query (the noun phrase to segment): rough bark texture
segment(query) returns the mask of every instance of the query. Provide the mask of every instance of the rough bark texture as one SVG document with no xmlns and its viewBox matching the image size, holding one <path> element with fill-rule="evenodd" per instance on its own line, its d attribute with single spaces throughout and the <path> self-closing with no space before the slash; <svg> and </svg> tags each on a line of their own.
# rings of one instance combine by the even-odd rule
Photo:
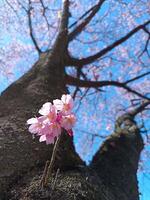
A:
<svg viewBox="0 0 150 200">
<path fill-rule="evenodd" d="M 51 177 L 49 181 L 49 185 L 47 188 L 41 189 L 39 183 L 42 172 L 39 170 L 36 174 L 31 177 L 32 173 L 28 175 L 28 180 L 27 177 L 19 183 L 19 188 L 17 184 L 11 191 L 10 200 L 16 200 L 14 199 L 25 200 L 34 200 L 38 199 L 53 200 L 108 200 L 138 200 L 139 198 L 138 190 L 137 179 L 136 175 L 139 158 L 140 153 L 143 147 L 143 142 L 138 128 L 135 122 L 131 118 L 130 116 L 126 115 L 121 119 L 122 123 L 119 125 L 117 125 L 115 132 L 109 137 L 106 140 L 103 144 L 100 149 L 94 157 L 92 162 L 90 166 L 88 167 L 81 165 L 77 165 L 70 169 L 61 170 L 56 179 L 55 174 Z"/>
<path fill-rule="evenodd" d="M 45 54 L 42 54 L 39 60 L 33 67 L 29 72 L 16 82 L 11 85 L 7 90 L 3 92 L 0 98 L 0 159 L 1 163 L 0 168 L 0 199 L 7 199 L 7 190 L 10 185 L 14 183 L 14 181 L 23 175 L 26 171 L 30 170 L 37 165 L 43 165 L 47 159 L 51 159 L 50 158 L 52 150 L 52 146 L 47 146 L 43 143 L 39 143 L 36 139 L 33 140 L 27 129 L 26 123 L 27 119 L 37 114 L 37 110 L 41 107 L 43 103 L 47 101 L 51 101 L 56 98 L 58 98 L 64 93 L 66 93 L 66 89 L 63 83 L 63 74 L 61 66 L 57 58 L 49 53 L 49 55 Z M 57 164 L 64 168 L 77 163 L 81 163 L 80 159 L 75 152 L 73 144 L 72 139 L 64 136 L 65 145 L 63 141 L 59 148 L 63 151 L 58 152 L 60 159 Z M 61 158 L 63 160 L 61 163 Z"/>
<path fill-rule="evenodd" d="M 115 131 L 103 144 L 100 149 L 96 154 L 93 159 L 92 167 L 96 170 L 100 178 L 107 187 L 110 188 L 116 199 L 122 199 L 126 200 L 133 199 L 139 199 L 138 187 L 137 180 L 137 174 L 136 176 L 138 166 L 139 158 L 140 153 L 143 148 L 143 141 L 138 128 L 136 124 L 130 116 L 131 115 L 123 115 L 120 120 L 121 120 L 121 124 L 117 125 Z"/>
<path fill-rule="evenodd" d="M 25 124 L 27 119 L 34 115 L 44 102 L 58 98 L 67 91 L 64 85 L 64 63 L 53 53 L 42 54 L 39 60 L 28 73 L 8 88 L 2 95 L 0 99 L 0 149 L 1 147 L 0 156 L 1 163 L 0 168 L 0 200 L 12 200 L 32 200 L 42 199 L 61 200 L 110 200 L 139 200 L 137 181 L 136 175 L 140 153 L 143 147 L 143 144 L 139 129 L 133 119 L 130 115 L 126 115 L 118 120 L 115 131 L 103 144 L 91 163 L 90 167 L 86 167 L 77 154 L 74 149 L 72 138 L 63 136 L 58 153 L 58 157 L 55 163 L 55 169 L 60 168 L 60 172 L 57 178 L 56 183 L 52 182 L 56 178 L 54 173 L 49 182 L 49 187 L 45 188 L 42 191 L 39 186 L 40 177 L 41 177 L 45 161 L 50 158 L 52 150 L 52 146 L 47 146 L 33 139 L 29 133 Z"/>
</svg>

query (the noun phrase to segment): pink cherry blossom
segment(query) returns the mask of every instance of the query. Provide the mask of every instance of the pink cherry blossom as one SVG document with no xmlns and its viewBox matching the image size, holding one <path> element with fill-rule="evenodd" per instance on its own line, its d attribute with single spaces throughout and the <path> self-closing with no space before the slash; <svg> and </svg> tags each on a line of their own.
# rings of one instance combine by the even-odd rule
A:
<svg viewBox="0 0 150 200">
<path fill-rule="evenodd" d="M 27 120 L 27 124 L 31 125 L 29 127 L 29 132 L 33 133 L 34 134 L 40 134 L 41 131 L 43 127 L 43 123 L 45 119 L 45 117 L 41 116 L 43 117 L 36 118 L 38 117 L 34 118 L 29 118 L 31 119 Z"/>
<path fill-rule="evenodd" d="M 56 120 L 57 116 L 57 112 L 56 107 L 49 102 L 48 102 L 44 104 L 43 105 L 42 107 L 39 111 L 39 113 L 44 116 L 48 116 L 47 117 L 51 122 Z"/>
<path fill-rule="evenodd" d="M 110 131 L 112 127 L 111 128 L 111 124 L 107 124 L 106 129 L 108 131 Z"/>
<path fill-rule="evenodd" d="M 54 143 L 54 139 L 58 137 L 61 133 L 61 129 L 60 125 L 56 122 L 48 124 L 47 123 L 41 131 L 41 135 L 42 134 L 39 141 L 41 142 L 46 141 L 46 144 L 49 144 Z"/>
<path fill-rule="evenodd" d="M 53 135 L 54 137 L 58 137 L 61 133 L 61 129 L 60 124 L 59 124 L 56 122 L 53 123 L 45 124 L 44 128 L 41 130 L 41 134 L 44 135 Z"/>
<path fill-rule="evenodd" d="M 71 115 L 62 116 L 61 125 L 64 129 L 68 130 L 72 129 L 72 128 L 74 125 L 76 121 L 76 119 L 74 115 L 75 114 L 69 114 Z"/>
<path fill-rule="evenodd" d="M 29 119 L 27 122 L 27 124 L 31 125 L 29 127 L 29 132 L 33 133 L 31 134 L 38 134 L 36 135 L 40 136 L 39 141 L 42 142 L 46 142 L 46 144 L 50 144 L 54 143 L 56 138 L 61 134 L 62 129 L 65 129 L 70 137 L 71 135 L 72 137 L 73 133 L 72 129 L 74 125 L 76 120 L 75 116 L 72 112 L 73 104 L 73 100 L 71 96 L 69 95 L 62 95 L 62 96 L 61 100 L 57 99 L 53 101 L 54 105 L 53 106 L 50 102 L 46 102 L 39 111 L 39 115 L 40 113 L 42 116 L 34 118 Z"/>
<path fill-rule="evenodd" d="M 41 142 L 47 141 L 46 142 L 46 144 L 53 144 L 54 142 L 54 138 L 52 134 L 50 135 L 51 134 L 47 135 L 42 135 L 39 140 Z"/>
<path fill-rule="evenodd" d="M 61 100 L 57 99 L 53 101 L 54 106 L 58 109 L 56 110 L 58 110 L 64 113 L 70 113 L 73 107 L 73 100 L 71 96 L 72 95 L 66 94 L 68 95 L 63 94 L 65 95 L 62 95 Z"/>
</svg>

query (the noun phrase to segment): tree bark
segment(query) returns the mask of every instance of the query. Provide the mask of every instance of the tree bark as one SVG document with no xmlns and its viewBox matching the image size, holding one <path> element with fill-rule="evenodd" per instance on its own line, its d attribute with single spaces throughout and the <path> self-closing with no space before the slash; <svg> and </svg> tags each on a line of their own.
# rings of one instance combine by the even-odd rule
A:
<svg viewBox="0 0 150 200">
<path fill-rule="evenodd" d="M 1 147 L 0 156 L 1 163 L 0 168 L 0 199 L 7 199 L 8 188 L 11 187 L 18 178 L 23 176 L 23 174 L 30 170 L 34 167 L 38 165 L 39 166 L 45 164 L 46 160 L 50 159 L 52 151 L 52 145 L 46 145 L 43 143 L 39 143 L 36 138 L 33 141 L 31 134 L 28 132 L 26 123 L 27 119 L 28 119 L 37 114 L 38 109 L 46 102 L 61 97 L 61 95 L 67 92 L 65 85 L 63 84 L 64 68 L 62 67 L 62 63 L 59 63 L 59 59 L 55 57 L 55 54 L 49 53 L 41 54 L 39 61 L 35 64 L 31 70 L 20 79 L 7 88 L 7 90 L 3 92 L 0 98 L 0 149 Z M 74 166 L 75 164 L 79 164 L 83 163 L 75 151 L 72 138 L 68 137 L 64 135 L 60 147 L 61 151 L 58 152 L 59 156 L 59 161 L 56 162 L 56 168 L 60 167 L 63 168 Z"/>
<path fill-rule="evenodd" d="M 110 200 L 139 200 L 137 176 L 136 175 L 140 153 L 143 147 L 143 142 L 137 125 L 133 117 L 127 114 L 118 119 L 114 133 L 108 137 L 94 157 L 89 167 L 87 167 L 74 150 L 73 139 L 64 134 L 58 152 L 58 157 L 55 163 L 55 169 L 61 168 L 56 183 L 50 184 L 48 188 L 41 190 L 39 184 L 42 173 L 40 166 L 44 166 L 45 162 L 51 157 L 52 149 L 51 145 L 46 146 L 44 143 L 39 143 L 36 138 L 33 140 L 27 129 L 26 120 L 37 113 L 37 110 L 47 101 L 51 101 L 56 98 L 60 98 L 62 94 L 68 92 L 64 83 L 65 72 L 64 74 L 64 63 L 60 61 L 55 53 L 49 52 L 41 55 L 39 61 L 35 64 L 31 70 L 20 79 L 11 85 L 7 90 L 3 92 L 0 98 L 0 149 L 1 147 L 0 156 L 1 161 L 0 170 L 0 199 L 4 200 L 8 199 L 11 200 L 20 199 L 29 200 L 33 199 L 70 200 Z M 55 179 L 55 176 L 50 178 L 50 182 Z"/>
<path fill-rule="evenodd" d="M 108 137 L 94 157 L 91 166 L 94 170 L 96 170 L 100 178 L 106 187 L 109 188 L 114 195 L 115 199 L 131 200 L 135 200 L 139 199 L 138 185 L 137 176 L 137 172 L 140 153 L 143 148 L 143 141 L 141 136 L 140 131 L 136 123 L 130 115 L 126 114 L 122 116 L 117 120 L 115 131 L 110 137 Z"/>
</svg>

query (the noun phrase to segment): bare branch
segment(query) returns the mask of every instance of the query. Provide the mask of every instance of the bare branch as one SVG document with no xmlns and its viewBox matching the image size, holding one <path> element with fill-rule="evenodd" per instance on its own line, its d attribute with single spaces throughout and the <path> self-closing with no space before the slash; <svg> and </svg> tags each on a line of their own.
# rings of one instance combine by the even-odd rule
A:
<svg viewBox="0 0 150 200">
<path fill-rule="evenodd" d="M 29 8 L 27 12 L 28 20 L 29 30 L 30 36 L 35 47 L 39 54 L 42 53 L 42 52 L 38 44 L 34 34 L 33 32 L 33 28 L 31 14 L 32 9 L 33 9 L 31 5 L 31 1 L 29 0 Z"/>
<path fill-rule="evenodd" d="M 46 13 L 47 7 L 45 7 L 43 0 L 40 0 L 41 5 L 43 9 L 42 14 L 46 22 L 47 26 L 48 30 L 50 26 L 50 25 L 46 16 Z M 53 28 L 52 25 L 51 27 Z"/>
<path fill-rule="evenodd" d="M 138 57 L 140 57 L 146 52 L 149 57 L 150 57 L 150 54 L 148 50 L 148 46 L 150 41 L 150 35 L 149 33 L 148 39 L 147 39 L 145 47 L 141 53 Z"/>
<path fill-rule="evenodd" d="M 150 106 L 150 101 L 147 100 L 145 101 L 139 106 L 133 110 L 128 113 L 133 117 L 134 117 L 138 114 L 145 110 L 145 109 L 149 104 Z"/>
<path fill-rule="evenodd" d="M 87 24 L 91 23 L 90 22 L 93 18 L 97 12 L 98 12 L 105 0 L 98 0 L 100 1 L 83 15 L 84 17 L 87 13 L 91 12 L 84 20 L 84 21 L 79 24 L 69 35 L 69 36 L 68 40 L 71 41 L 79 34 L 82 32 L 87 25 Z"/>
<path fill-rule="evenodd" d="M 135 108 L 128 112 L 127 112 L 119 117 L 118 118 L 116 121 L 115 126 L 115 131 L 120 132 L 121 130 L 121 133 L 123 129 L 121 127 L 124 122 L 124 126 L 126 122 L 126 125 L 128 125 L 128 131 L 134 131 L 140 128 L 137 126 L 135 121 L 134 120 L 135 116 L 140 113 L 144 111 L 149 104 L 150 106 L 150 100 L 146 100 L 142 102 L 141 105 Z M 125 127 L 124 128 L 125 130 Z"/>
<path fill-rule="evenodd" d="M 60 32 L 63 31 L 67 30 L 68 28 L 68 22 L 70 13 L 69 12 L 69 0 L 64 0 L 63 6 L 61 19 L 60 26 Z"/>
<path fill-rule="evenodd" d="M 18 18 L 19 19 L 18 13 L 17 12 L 10 2 L 7 0 L 4 1 L 7 3 L 7 4 L 13 11 Z"/>
<path fill-rule="evenodd" d="M 140 30 L 145 30 L 145 28 L 149 23 L 150 25 L 150 20 L 148 21 L 143 24 L 138 26 L 129 32 L 124 36 L 105 48 L 101 50 L 97 53 L 93 55 L 86 58 L 80 59 L 78 59 L 74 58 L 70 59 L 70 63 L 69 64 L 73 66 L 81 66 L 89 64 L 95 61 L 103 56 L 112 50 L 116 47 L 118 46 L 129 39 L 131 37 Z"/>
<path fill-rule="evenodd" d="M 80 92 L 80 88 L 78 87 L 77 86 L 73 94 L 73 98 L 74 100 L 77 94 L 79 90 Z M 77 78 L 80 79 L 81 73 L 82 72 L 81 68 L 77 68 Z"/>
<path fill-rule="evenodd" d="M 83 94 L 80 98 L 80 99 L 79 103 L 75 112 L 77 113 L 81 106 L 82 102 L 82 101 L 87 94 L 90 89 L 91 88 L 87 88 Z M 81 90 L 80 93 L 82 93 Z"/>
<path fill-rule="evenodd" d="M 106 86 L 113 86 L 122 88 L 129 92 L 134 94 L 144 99 L 150 100 L 150 98 L 147 97 L 138 92 L 126 85 L 126 83 L 122 83 L 117 81 L 91 81 L 81 80 L 77 78 L 71 77 L 73 76 L 66 75 L 65 81 L 66 79 L 66 84 L 67 84 L 79 87 L 96 88 L 98 88 Z"/>
<path fill-rule="evenodd" d="M 76 25 L 77 25 L 77 23 L 81 20 L 87 15 L 94 9 L 96 5 L 95 5 L 92 7 L 83 14 L 82 16 L 77 19 L 79 20 L 77 20 L 69 26 L 69 29 Z"/>
<path fill-rule="evenodd" d="M 57 47 L 61 45 L 62 47 L 62 49 L 66 47 L 67 41 L 67 34 L 69 14 L 69 0 L 64 0 L 63 6 L 61 19 L 60 23 L 59 32 L 57 38 L 55 42 L 55 46 L 54 49 L 58 49 Z M 31 0 L 27 0 L 29 1 L 29 10 L 27 11 L 28 17 L 29 26 L 30 34 L 32 40 L 35 46 L 36 50 L 40 53 L 41 53 L 41 49 L 39 47 L 35 37 L 33 33 L 33 28 L 32 24 L 31 11 L 32 11 Z M 40 0 L 41 5 L 42 3 L 43 9 L 46 9 L 44 5 L 42 0 Z"/>
<path fill-rule="evenodd" d="M 55 53 L 58 54 L 58 49 L 61 49 L 61 51 L 65 52 L 63 51 L 67 50 L 68 42 L 68 28 L 69 14 L 70 16 L 69 9 L 69 0 L 64 0 L 63 2 L 63 6 L 61 18 L 60 23 L 59 32 L 54 45 L 53 48 L 53 52 L 57 52 Z M 61 48 L 60 47 L 61 45 Z"/>
<path fill-rule="evenodd" d="M 101 135 L 97 133 L 92 133 L 84 130 L 78 129 L 76 127 L 75 131 L 81 132 L 86 134 L 90 136 L 92 136 L 92 138 L 97 137 L 101 138 L 102 139 L 106 139 L 107 137 L 107 135 Z"/>
<path fill-rule="evenodd" d="M 150 74 L 150 72 L 145 72 L 147 73 L 144 73 L 129 80 L 124 82 L 124 84 L 127 84 L 134 81 L 139 79 L 145 76 Z"/>
</svg>

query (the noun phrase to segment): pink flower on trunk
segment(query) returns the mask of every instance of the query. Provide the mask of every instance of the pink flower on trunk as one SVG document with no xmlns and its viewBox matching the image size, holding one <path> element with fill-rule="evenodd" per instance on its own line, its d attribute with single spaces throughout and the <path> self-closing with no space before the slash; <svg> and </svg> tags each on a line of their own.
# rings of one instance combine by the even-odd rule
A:
<svg viewBox="0 0 150 200">
<path fill-rule="evenodd" d="M 52 134 L 50 135 L 44 135 L 40 136 L 40 137 L 39 141 L 42 142 L 46 142 L 46 144 L 53 144 L 54 142 L 54 138 Z"/>
<path fill-rule="evenodd" d="M 29 132 L 33 133 L 34 134 L 40 134 L 42 129 L 43 129 L 43 122 L 45 119 L 45 117 L 41 116 L 43 117 L 36 118 L 38 117 L 34 118 L 29 118 L 31 119 L 27 120 L 27 124 L 31 125 L 29 127 Z"/>
<path fill-rule="evenodd" d="M 71 111 L 73 107 L 73 100 L 71 96 L 72 95 L 66 94 L 68 95 L 62 95 L 61 100 L 57 99 L 53 101 L 53 103 L 57 110 L 62 112 L 63 113 L 67 114 L 71 113 Z"/>
<path fill-rule="evenodd" d="M 51 120 L 51 122 L 56 120 L 57 116 L 57 112 L 56 107 L 49 102 L 48 102 L 44 104 L 43 105 L 42 107 L 39 111 L 39 113 L 42 115 L 47 117 L 50 122 Z"/>
<path fill-rule="evenodd" d="M 41 134 L 42 134 L 39 141 L 41 142 L 46 141 L 46 144 L 49 144 L 54 143 L 54 139 L 58 137 L 61 133 L 61 129 L 60 125 L 56 122 L 48 124 L 47 123 L 43 129 L 42 128 Z"/>
<path fill-rule="evenodd" d="M 75 114 L 69 114 L 71 115 L 62 116 L 61 125 L 65 130 L 69 130 L 72 129 L 76 121 L 76 119 L 74 115 Z"/>
<path fill-rule="evenodd" d="M 29 132 L 33 133 L 31 134 L 36 134 L 41 137 L 40 138 L 39 141 L 41 142 L 45 141 L 47 145 L 48 144 L 54 143 L 55 139 L 61 134 L 62 129 L 65 129 L 70 136 L 74 135 L 72 129 L 74 125 L 76 120 L 75 115 L 71 112 L 73 107 L 73 100 L 71 96 L 67 94 L 68 95 L 62 95 L 61 100 L 57 99 L 53 101 L 53 106 L 50 102 L 46 102 L 39 111 L 39 115 L 40 113 L 42 116 L 34 118 L 29 119 L 27 122 L 27 124 L 31 125 L 29 127 Z"/>
</svg>

